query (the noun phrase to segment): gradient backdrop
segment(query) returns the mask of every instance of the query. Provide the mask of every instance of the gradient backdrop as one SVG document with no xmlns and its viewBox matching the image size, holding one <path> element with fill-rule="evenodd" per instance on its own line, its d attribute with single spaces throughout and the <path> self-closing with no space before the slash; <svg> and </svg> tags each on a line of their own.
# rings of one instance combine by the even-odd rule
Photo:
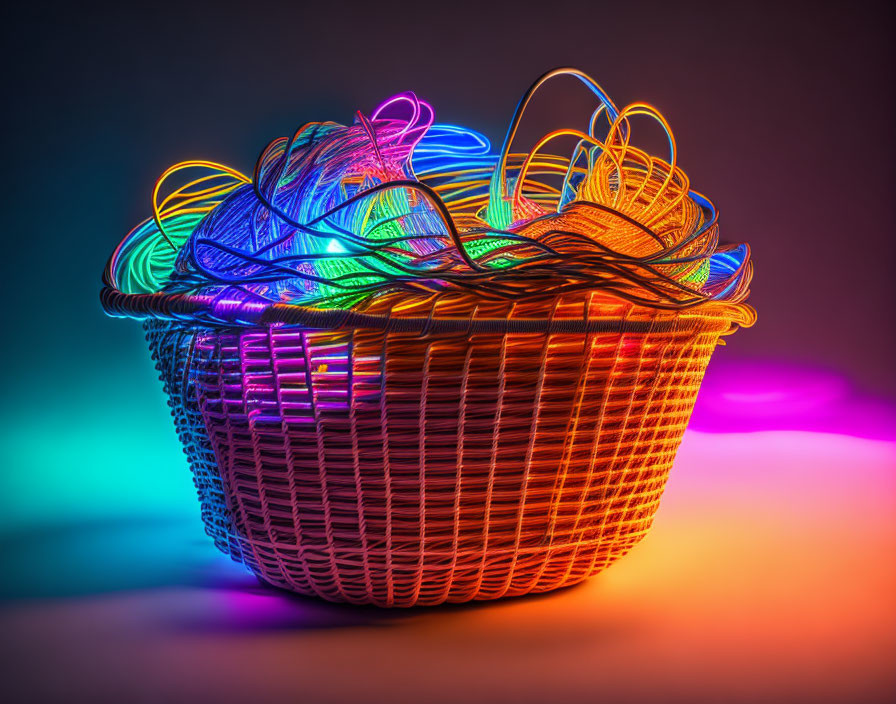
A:
<svg viewBox="0 0 896 704">
<path fill-rule="evenodd" d="M 193 701 L 307 696 L 307 701 L 530 701 L 583 699 L 604 691 L 612 702 L 648 699 L 874 701 L 896 693 L 891 664 L 896 654 L 896 483 L 894 264 L 894 18 L 886 3 L 601 3 L 330 2 L 272 4 L 257 0 L 249 4 L 119 3 L 103 7 L 31 2 L 3 10 L 5 104 L 3 385 L 0 513 L 2 664 L 16 700 Z M 411 89 L 434 105 L 438 120 L 466 124 L 499 142 L 517 100 L 534 77 L 557 65 L 574 65 L 594 75 L 619 105 L 641 99 L 656 105 L 672 123 L 685 172 L 720 207 L 723 239 L 751 242 L 756 268 L 753 298 L 760 322 L 718 349 L 652 535 L 628 559 L 581 588 L 548 597 L 488 606 L 399 615 L 292 600 L 257 589 L 238 567 L 217 556 L 201 531 L 189 476 L 137 324 L 104 318 L 97 299 L 104 260 L 127 230 L 148 214 L 150 187 L 165 166 L 186 158 L 208 158 L 249 172 L 263 144 L 311 119 L 347 120 L 393 93 Z M 535 102 L 523 141 L 586 113 L 590 103 L 580 84 L 560 80 Z"/>
</svg>

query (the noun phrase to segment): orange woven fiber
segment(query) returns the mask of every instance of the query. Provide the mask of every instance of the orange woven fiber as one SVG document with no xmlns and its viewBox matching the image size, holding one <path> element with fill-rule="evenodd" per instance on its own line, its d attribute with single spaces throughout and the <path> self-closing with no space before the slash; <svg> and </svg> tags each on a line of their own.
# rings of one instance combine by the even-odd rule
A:
<svg viewBox="0 0 896 704">
<path fill-rule="evenodd" d="M 417 332 L 362 328 L 317 332 L 293 326 L 267 326 L 197 331 L 190 371 L 233 524 L 227 537 L 232 553 L 266 583 L 335 601 L 395 606 L 430 605 L 540 592 L 579 582 L 623 556 L 649 529 L 712 350 L 741 314 L 736 306 L 710 303 L 688 312 L 640 308 L 618 299 L 582 293 L 533 302 L 483 302 L 463 293 L 396 304 L 379 298 L 375 312 L 396 323 L 404 316 L 432 316 L 433 329 Z M 436 320 L 449 318 L 550 321 L 544 332 L 496 332 L 439 331 Z M 568 320 L 587 322 L 586 332 L 555 332 Z"/>
</svg>

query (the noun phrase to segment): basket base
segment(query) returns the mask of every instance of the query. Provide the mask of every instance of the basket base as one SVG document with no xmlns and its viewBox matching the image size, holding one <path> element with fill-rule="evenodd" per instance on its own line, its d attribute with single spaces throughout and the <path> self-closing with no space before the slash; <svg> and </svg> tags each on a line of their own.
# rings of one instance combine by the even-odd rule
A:
<svg viewBox="0 0 896 704">
<path fill-rule="evenodd" d="M 602 571 L 640 540 L 640 535 L 626 548 L 611 555 L 599 550 L 582 550 L 580 545 L 555 546 L 521 556 L 493 556 L 484 560 L 481 553 L 476 557 L 479 567 L 470 569 L 470 556 L 456 558 L 454 567 L 435 561 L 421 568 L 409 569 L 408 563 L 400 564 L 400 555 L 393 555 L 392 571 L 372 568 L 369 563 L 377 561 L 369 555 L 362 574 L 346 568 L 348 561 L 343 555 L 335 561 L 342 566 L 335 575 L 314 570 L 321 564 L 313 559 L 284 571 L 282 559 L 275 569 L 251 559 L 243 561 L 264 587 L 331 602 L 391 608 L 425 607 L 491 600 L 544 593 L 576 585 Z"/>
<path fill-rule="evenodd" d="M 554 592 L 564 591 L 580 586 L 594 575 L 585 576 L 559 585 L 523 592 L 494 595 L 477 596 L 461 599 L 446 599 L 442 601 L 432 601 L 402 602 L 388 603 L 373 599 L 368 600 L 360 599 L 342 600 L 311 592 L 301 592 L 291 588 L 281 586 L 271 582 L 259 575 L 255 574 L 258 583 L 264 588 L 288 597 L 294 597 L 300 599 L 310 598 L 330 603 L 354 607 L 370 607 L 382 609 L 400 609 L 442 607 L 458 606 L 468 604 L 511 599 L 537 598 Z"/>
</svg>

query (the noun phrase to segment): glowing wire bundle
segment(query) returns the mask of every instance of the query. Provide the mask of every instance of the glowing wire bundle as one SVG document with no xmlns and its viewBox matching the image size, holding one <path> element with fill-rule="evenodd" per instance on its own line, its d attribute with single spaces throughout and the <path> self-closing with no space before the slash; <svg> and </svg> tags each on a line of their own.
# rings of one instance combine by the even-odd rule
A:
<svg viewBox="0 0 896 704">
<path fill-rule="evenodd" d="M 153 193 L 154 217 L 137 228 L 118 251 L 113 275 L 124 291 L 202 293 L 230 300 L 280 302 L 324 308 L 355 308 L 379 293 L 467 291 L 486 299 L 548 297 L 575 290 L 598 290 L 649 307 L 680 309 L 714 300 L 738 304 L 746 298 L 752 271 L 747 245 L 719 247 L 717 213 L 710 200 L 691 190 L 687 177 L 678 166 L 674 139 L 666 121 L 652 107 L 638 102 L 619 111 L 595 82 L 574 69 L 561 69 L 544 75 L 521 100 L 499 153 L 493 153 L 486 137 L 460 126 L 434 124 L 433 108 L 409 92 L 392 97 L 366 117 L 359 112 L 350 127 L 328 122 L 303 125 L 292 137 L 274 140 L 260 155 L 252 178 L 211 162 L 187 161 L 163 173 Z M 529 99 L 548 78 L 564 74 L 575 76 L 594 92 L 599 102 L 583 130 L 564 128 L 545 135 L 528 154 L 510 151 Z M 666 159 L 649 155 L 632 144 L 634 117 L 657 120 L 668 136 L 669 153 Z M 163 187 L 177 173 L 200 169 L 205 173 L 159 198 Z M 577 140 L 569 155 L 552 154 L 546 149 L 564 136 Z"/>
</svg>

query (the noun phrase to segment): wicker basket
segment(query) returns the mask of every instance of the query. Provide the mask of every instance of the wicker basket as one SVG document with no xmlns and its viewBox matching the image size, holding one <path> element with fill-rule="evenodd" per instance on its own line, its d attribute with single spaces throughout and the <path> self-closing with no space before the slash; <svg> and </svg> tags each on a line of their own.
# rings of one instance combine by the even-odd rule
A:
<svg viewBox="0 0 896 704">
<path fill-rule="evenodd" d="M 579 582 L 623 556 L 649 529 L 710 356 L 720 337 L 740 322 L 736 306 L 708 304 L 683 314 L 646 309 L 595 295 L 581 294 L 528 304 L 483 304 L 463 295 L 415 301 L 382 299 L 365 312 L 316 311 L 277 304 L 258 307 L 214 305 L 197 297 L 155 294 L 130 295 L 106 288 L 103 299 L 109 313 L 147 318 L 145 327 L 195 479 L 207 531 L 218 547 L 271 585 L 333 601 L 396 606 L 429 605 L 543 592 Z"/>
</svg>

